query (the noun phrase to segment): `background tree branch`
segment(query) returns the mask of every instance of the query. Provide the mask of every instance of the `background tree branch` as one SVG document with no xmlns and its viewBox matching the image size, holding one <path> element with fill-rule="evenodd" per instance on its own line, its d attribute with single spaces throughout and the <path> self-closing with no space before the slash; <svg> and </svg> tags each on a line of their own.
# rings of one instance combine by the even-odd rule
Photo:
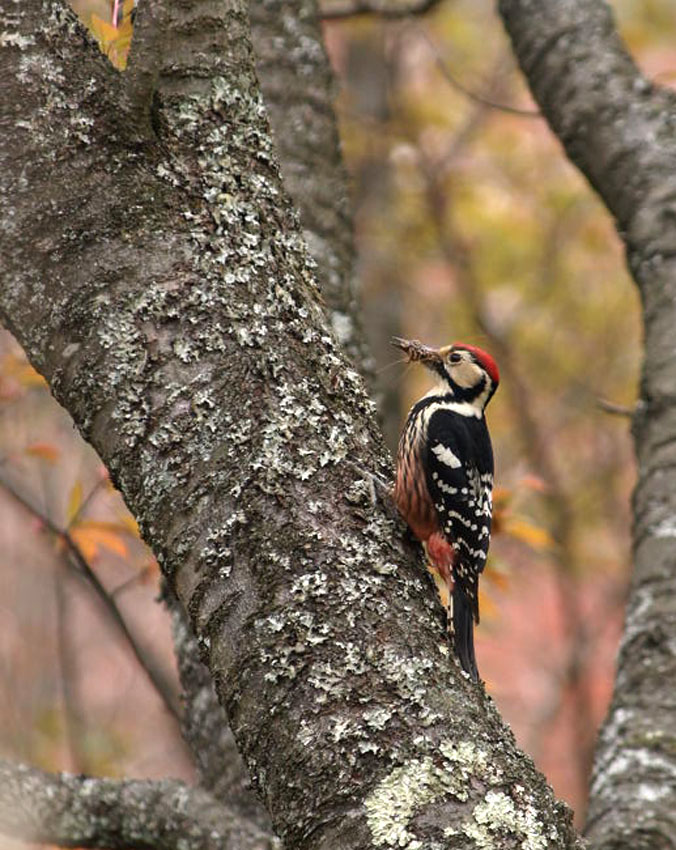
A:
<svg viewBox="0 0 676 850">
<path fill-rule="evenodd" d="M 415 15 L 425 14 L 439 5 L 440 0 L 418 0 L 414 2 L 403 3 L 397 2 L 367 2 L 367 0 L 358 0 L 358 2 L 342 3 L 328 3 L 322 6 L 321 17 L 325 20 L 335 20 L 349 18 L 362 15 L 376 15 L 384 18 L 399 19 Z"/>
<path fill-rule="evenodd" d="M 114 780 L 67 774 L 53 774 L 34 768 L 0 760 L 0 832 L 33 843 L 56 844 L 63 847 L 163 850 L 168 846 L 179 846 L 194 850 L 272 850 L 280 845 L 252 824 L 248 824 L 203 790 L 190 788 L 180 781 Z"/>
<path fill-rule="evenodd" d="M 355 289 L 355 256 L 351 208 L 334 109 L 335 84 L 322 38 L 316 0 L 295 0 L 289 3 L 278 0 L 252 0 L 249 7 L 257 71 L 277 150 L 285 186 L 300 214 L 304 235 L 316 264 L 315 274 L 324 298 L 329 323 L 348 356 L 372 385 L 374 364 L 365 339 Z"/>
<path fill-rule="evenodd" d="M 130 649 L 140 668 L 147 677 L 170 715 L 179 723 L 179 709 L 176 693 L 158 661 L 141 645 L 127 623 L 113 595 L 108 592 L 87 560 L 68 528 L 63 529 L 53 522 L 49 516 L 41 511 L 7 481 L 0 479 L 0 486 L 45 527 L 56 538 L 62 542 L 66 552 L 66 562 L 73 572 L 86 582 L 109 619 L 115 626 L 124 642 Z"/>
<path fill-rule="evenodd" d="M 519 0 L 502 0 L 499 8 L 521 66 L 544 116 L 572 159 L 606 203 L 626 247 L 628 265 L 641 294 L 644 311 L 645 351 L 640 401 L 634 417 L 634 435 L 640 473 L 634 496 L 634 573 L 612 705 L 596 751 L 587 832 L 595 847 L 676 847 L 673 800 L 676 789 L 676 716 L 672 683 L 676 674 L 676 605 L 672 591 L 676 565 L 673 542 L 676 524 L 676 362 L 673 355 L 673 329 L 676 324 L 676 235 L 674 208 L 676 196 L 676 140 L 672 129 L 676 120 L 676 95 L 654 85 L 640 73 L 620 41 L 609 6 L 599 0 L 570 0 L 533 4 Z"/>
</svg>

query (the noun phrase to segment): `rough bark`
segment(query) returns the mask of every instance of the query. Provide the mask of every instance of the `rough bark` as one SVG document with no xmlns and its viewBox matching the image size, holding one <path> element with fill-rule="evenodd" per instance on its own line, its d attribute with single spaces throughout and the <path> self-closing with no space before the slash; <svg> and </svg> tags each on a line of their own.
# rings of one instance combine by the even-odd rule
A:
<svg viewBox="0 0 676 850">
<path fill-rule="evenodd" d="M 318 24 L 316 3 L 306 1 L 287 3 L 254 0 L 249 6 L 252 23 L 252 37 L 258 74 L 280 159 L 285 186 L 300 213 L 305 236 L 316 264 L 315 269 L 329 320 L 347 352 L 365 376 L 370 377 L 372 366 L 361 325 L 354 289 L 354 246 L 346 176 L 342 161 L 335 116 L 333 109 L 334 81 Z M 217 699 L 208 669 L 204 666 L 188 620 L 177 600 L 167 593 L 172 616 L 174 641 L 183 691 L 182 730 L 193 754 L 200 785 L 269 831 L 269 817 L 251 789 L 250 780 L 237 749 L 224 712 Z"/>
<path fill-rule="evenodd" d="M 333 104 L 335 93 L 334 80 L 321 35 L 316 0 L 252 0 L 249 5 L 256 65 L 286 188 L 299 211 L 306 241 L 316 264 L 315 271 L 331 326 L 343 349 L 368 380 L 372 382 L 374 365 L 364 336 L 355 290 L 355 255 L 350 202 Z"/>
<path fill-rule="evenodd" d="M 241 0 L 141 4 L 139 40 L 128 78 L 118 76 L 100 59 L 70 15 L 56 2 L 2 0 L 3 20 L 0 192 L 3 221 L 0 314 L 110 469 L 193 624 L 244 759 L 286 846 L 299 848 L 448 847 L 497 844 L 560 848 L 577 846 L 568 813 L 514 742 L 481 689 L 467 681 L 448 657 L 435 594 L 415 554 L 402 545 L 402 528 L 374 494 L 373 483 L 354 463 L 387 476 L 390 468 L 361 379 L 344 360 L 326 323 L 297 221 L 284 193 L 254 75 L 246 12 Z"/>
<path fill-rule="evenodd" d="M 249 777 L 238 751 L 225 713 L 219 702 L 208 669 L 202 661 L 200 649 L 185 612 L 176 599 L 170 596 L 169 603 L 172 619 L 172 629 L 183 696 L 182 732 L 193 754 L 200 787 L 204 788 L 216 799 L 224 802 L 244 818 L 257 824 L 260 829 L 270 834 L 272 830 L 269 816 L 253 791 Z"/>
<path fill-rule="evenodd" d="M 676 320 L 676 95 L 652 84 L 638 70 L 619 39 L 609 6 L 599 0 L 500 0 L 500 10 L 522 68 L 544 115 L 568 154 L 606 203 L 626 247 L 627 262 L 642 297 L 645 333 L 645 355 L 634 432 L 639 471 L 634 498 L 634 572 L 613 700 L 596 752 L 586 833 L 597 848 L 676 848 L 676 710 L 676 598 L 673 593 L 676 564 L 676 364 L 674 353 L 674 331 Z"/>
<path fill-rule="evenodd" d="M 273 850 L 279 845 L 254 826 L 246 823 L 203 790 L 190 788 L 180 781 L 117 780 L 94 778 L 63 773 L 53 774 L 37 769 L 0 760 L 0 831 L 32 843 L 38 842 L 70 847 L 159 850 L 178 846 L 186 850 Z"/>
</svg>

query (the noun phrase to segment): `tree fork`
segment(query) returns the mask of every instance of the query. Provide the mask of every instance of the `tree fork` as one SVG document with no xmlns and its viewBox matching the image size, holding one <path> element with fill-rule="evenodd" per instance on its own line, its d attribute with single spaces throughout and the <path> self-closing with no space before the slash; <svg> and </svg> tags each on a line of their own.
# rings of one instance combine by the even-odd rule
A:
<svg viewBox="0 0 676 850">
<path fill-rule="evenodd" d="M 152 123 L 139 138 L 138 122 L 125 123 L 124 79 L 109 68 L 65 9 L 55 2 L 3 2 L 1 194 L 4 220 L 0 313 L 107 465 L 191 619 L 240 749 L 281 836 L 289 847 L 341 848 L 400 845 L 401 841 L 523 840 L 534 835 L 557 849 L 578 846 L 567 812 L 521 752 L 482 691 L 466 681 L 444 651 L 435 595 L 414 553 L 403 548 L 401 526 L 371 500 L 370 489 L 346 459 L 386 476 L 390 468 L 360 376 L 345 362 L 327 326 L 295 213 L 284 193 L 255 79 L 244 3 L 154 2 L 159 26 L 134 74 L 144 80 L 146 62 L 155 82 Z"/>
</svg>

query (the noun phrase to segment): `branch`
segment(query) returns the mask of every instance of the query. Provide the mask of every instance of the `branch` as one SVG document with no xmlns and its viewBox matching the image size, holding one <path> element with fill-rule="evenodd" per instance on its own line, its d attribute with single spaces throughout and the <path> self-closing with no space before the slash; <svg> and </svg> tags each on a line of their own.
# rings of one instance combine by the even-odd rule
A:
<svg viewBox="0 0 676 850">
<path fill-rule="evenodd" d="M 638 69 L 619 38 L 610 6 L 600 0 L 541 0 L 536 9 L 528 0 L 501 0 L 499 8 L 520 64 L 542 112 L 570 158 L 597 191 L 615 219 L 626 248 L 628 266 L 641 293 L 645 333 L 645 348 L 640 399 L 632 420 L 638 463 L 638 482 L 634 495 L 634 570 L 612 704 L 597 747 L 591 789 L 587 834 L 597 847 L 676 846 L 672 801 L 676 763 L 676 726 L 672 683 L 676 678 L 676 602 L 674 598 L 676 515 L 676 359 L 673 352 L 673 329 L 676 325 L 676 136 L 676 94 L 653 85 Z"/>
<path fill-rule="evenodd" d="M 368 2 L 368 0 L 358 0 L 356 2 L 343 5 L 331 4 L 321 9 L 320 16 L 322 20 L 334 20 L 345 19 L 365 15 L 375 15 L 387 19 L 397 19 L 426 14 L 440 4 L 441 0 L 421 0 L 405 5 L 400 5 L 390 2 L 381 3 L 377 2 Z"/>
<path fill-rule="evenodd" d="M 596 402 L 598 407 L 605 412 L 614 415 L 624 417 L 632 418 L 636 412 L 636 408 L 618 404 L 609 400 L 602 398 L 598 398 Z"/>
<path fill-rule="evenodd" d="M 447 64 L 443 59 L 437 46 L 427 32 L 419 28 L 419 34 L 433 52 L 436 63 L 443 76 L 449 85 L 461 94 L 476 103 L 504 113 L 526 118 L 542 118 L 541 112 L 535 110 L 527 110 L 496 102 L 489 97 L 475 92 L 466 87 L 451 71 Z"/>
<path fill-rule="evenodd" d="M 172 629 L 183 693 L 184 707 L 182 718 L 183 735 L 193 754 L 200 785 L 217 799 L 225 801 L 242 816 L 255 822 L 261 830 L 272 833 L 269 816 L 252 789 L 251 781 L 235 744 L 225 711 L 219 703 L 208 669 L 202 661 L 200 650 L 189 622 L 178 601 L 169 589 L 164 594 L 172 619 Z"/>
<path fill-rule="evenodd" d="M 355 253 L 352 216 L 346 172 L 342 161 L 336 118 L 333 108 L 335 81 L 322 39 L 316 0 L 252 0 L 249 4 L 256 65 L 286 188 L 300 213 L 305 238 L 316 264 L 316 274 L 324 300 L 327 317 L 345 352 L 372 385 L 374 362 L 364 334 L 356 290 Z"/>
<path fill-rule="evenodd" d="M 67 767 L 78 774 L 87 770 L 87 752 L 78 688 L 78 672 L 75 653 L 72 644 L 69 627 L 71 622 L 68 608 L 69 600 L 65 586 L 66 582 L 61 574 L 62 570 L 57 570 L 53 580 L 56 603 L 57 635 L 56 639 L 60 674 L 64 724 L 64 737 L 66 742 L 68 755 Z M 67 574 L 67 568 L 63 572 Z"/>
<path fill-rule="evenodd" d="M 160 670 L 159 665 L 150 658 L 129 628 L 125 619 L 112 594 L 108 593 L 69 532 L 58 527 L 47 515 L 42 512 L 10 485 L 7 481 L 0 479 L 0 485 L 20 504 L 43 524 L 49 531 L 63 542 L 76 567 L 77 574 L 85 579 L 132 652 L 139 665 L 160 697 L 166 708 L 176 721 L 180 723 L 180 711 L 173 687 Z"/>
<path fill-rule="evenodd" d="M 244 822 L 205 792 L 175 780 L 114 780 L 62 773 L 54 774 L 31 767 L 0 760 L 0 833 L 23 841 L 68 847 L 107 848 L 111 850 L 166 850 L 168 845 L 193 850 L 272 850 L 280 846 L 251 824 Z"/>
<path fill-rule="evenodd" d="M 152 139 L 151 116 L 152 100 L 157 88 L 157 83 L 166 43 L 161 16 L 161 6 L 152 2 L 140 2 L 136 8 L 133 29 L 133 36 L 130 48 L 127 67 L 122 78 L 123 96 L 122 107 L 126 109 L 126 121 L 137 133 L 139 140 L 148 140 Z"/>
<path fill-rule="evenodd" d="M 540 4 L 536 15 L 526 0 L 501 0 L 499 8 L 516 55 L 534 96 L 551 128 L 563 143 L 569 156 L 599 193 L 613 215 L 618 219 L 620 230 L 632 251 L 646 248 L 647 241 L 655 251 L 665 238 L 670 249 L 674 249 L 675 229 L 659 221 L 660 210 L 668 203 L 676 181 L 671 165 L 676 144 L 670 131 L 672 114 L 676 108 L 676 95 L 671 91 L 654 86 L 637 68 L 618 35 L 610 6 L 601 0 L 568 0 L 564 3 L 548 0 Z"/>
</svg>

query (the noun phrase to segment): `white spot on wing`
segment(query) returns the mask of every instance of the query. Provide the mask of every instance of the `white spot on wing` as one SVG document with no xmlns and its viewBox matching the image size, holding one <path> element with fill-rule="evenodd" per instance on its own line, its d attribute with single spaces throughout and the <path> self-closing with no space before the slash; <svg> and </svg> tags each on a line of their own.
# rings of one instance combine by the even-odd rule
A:
<svg viewBox="0 0 676 850">
<path fill-rule="evenodd" d="M 446 446 L 438 442 L 432 449 L 432 451 L 442 463 L 452 468 L 458 468 L 462 465 L 460 459 Z"/>
</svg>

